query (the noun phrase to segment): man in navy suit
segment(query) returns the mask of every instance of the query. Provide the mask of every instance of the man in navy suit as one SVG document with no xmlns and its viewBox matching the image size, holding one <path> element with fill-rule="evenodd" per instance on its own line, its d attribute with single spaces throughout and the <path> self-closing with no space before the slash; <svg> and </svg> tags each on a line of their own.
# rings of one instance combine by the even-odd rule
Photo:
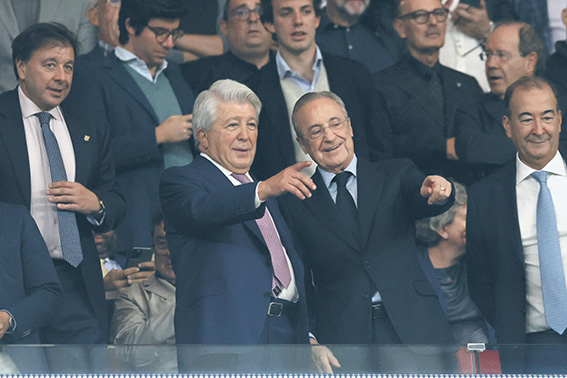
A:
<svg viewBox="0 0 567 378">
<path fill-rule="evenodd" d="M 374 164 L 356 156 L 353 146 L 353 131 L 345 105 L 339 97 L 330 92 L 307 93 L 296 103 L 292 117 L 301 147 L 319 165 L 312 178 L 317 188 L 311 197 L 301 201 L 289 195 L 282 197 L 285 212 L 300 249 L 317 293 L 308 299 L 312 313 L 311 331 L 320 343 L 333 344 L 435 344 L 454 343 L 450 328 L 434 290 L 429 283 L 418 261 L 414 223 L 416 219 L 446 211 L 453 204 L 452 185 L 440 176 L 425 176 L 407 159 L 386 159 Z M 397 372 L 413 372 L 449 368 L 437 362 L 450 362 L 399 348 L 392 354 L 386 351 L 368 356 L 371 371 Z M 319 362 L 321 370 L 327 373 L 333 372 L 324 360 Z M 343 366 L 347 367 L 347 359 L 343 359 Z"/>
<path fill-rule="evenodd" d="M 502 122 L 506 133 L 517 149 L 516 158 L 500 169 L 472 186 L 469 191 L 467 221 L 467 263 L 470 294 L 489 323 L 495 328 L 497 342 L 501 344 L 529 344 L 535 346 L 515 349 L 503 348 L 500 352 L 503 372 L 548 373 L 565 372 L 567 368 L 564 345 L 549 348 L 542 345 L 567 344 L 566 324 L 558 328 L 551 314 L 555 304 L 565 300 L 567 289 L 564 276 L 567 269 L 566 253 L 567 249 L 567 173 L 564 150 L 559 149 L 562 115 L 552 88 L 544 79 L 523 77 L 508 87 L 504 98 L 508 111 Z M 550 194 L 552 210 L 541 214 L 543 205 L 542 192 Z M 559 270 L 549 270 L 547 263 L 549 256 L 558 258 L 552 266 Z M 554 217 L 543 230 L 541 220 L 544 215 Z M 540 172 L 547 173 L 547 185 L 537 181 Z M 550 288 L 560 294 L 554 301 L 549 301 Z M 556 247 L 549 247 L 552 239 L 558 240 Z M 564 309 L 559 318 L 565 319 Z M 550 287 L 547 278 L 553 277 Z"/>
<path fill-rule="evenodd" d="M 77 49 L 76 37 L 60 24 L 35 24 L 14 39 L 13 50 L 14 67 L 19 80 L 19 87 L 0 96 L 0 201 L 23 205 L 30 210 L 43 236 L 63 287 L 63 305 L 52 323 L 40 333 L 42 343 L 77 343 L 86 344 L 105 343 L 107 339 L 107 327 L 102 276 L 97 252 L 91 231 L 104 232 L 116 227 L 122 218 L 125 206 L 114 180 L 114 166 L 110 154 L 108 129 L 89 110 L 71 107 L 64 101 L 70 89 L 73 75 L 73 66 Z M 53 175 L 55 171 L 64 171 L 66 179 L 54 182 Z M 72 214 L 71 221 L 60 227 L 64 214 Z M 59 152 L 59 160 L 53 157 L 54 145 Z M 76 243 L 66 244 L 70 234 Z M 48 118 L 48 129 L 41 117 Z M 49 135 L 56 137 L 50 143 Z M 41 267 L 47 271 L 50 267 Z"/>
<path fill-rule="evenodd" d="M 310 162 L 299 163 L 264 181 L 256 182 L 248 173 L 255 155 L 258 130 L 258 117 L 261 107 L 259 99 L 248 87 L 231 80 L 220 80 L 199 95 L 195 103 L 193 126 L 197 145 L 201 153 L 190 165 L 170 168 L 163 174 L 160 185 L 160 195 L 177 287 L 175 320 L 176 342 L 182 344 L 286 344 L 308 343 L 307 315 L 303 277 L 303 267 L 274 198 L 288 191 L 304 199 L 314 187 L 312 181 L 299 172 Z"/>
<path fill-rule="evenodd" d="M 159 206 L 158 186 L 160 174 L 169 166 L 186 164 L 192 161 L 193 154 L 191 141 L 191 112 L 194 99 L 192 90 L 184 80 L 178 66 L 169 62 L 165 58 L 183 33 L 179 26 L 180 20 L 187 13 L 183 0 L 122 0 L 118 17 L 119 43 L 114 52 L 105 57 L 100 68 L 92 67 L 81 70 L 70 95 L 73 105 L 93 107 L 101 120 L 109 121 L 112 138 L 112 155 L 117 169 L 117 180 L 128 202 L 125 219 L 117 230 L 117 250 L 126 251 L 134 247 L 151 247 L 151 218 Z"/>
</svg>

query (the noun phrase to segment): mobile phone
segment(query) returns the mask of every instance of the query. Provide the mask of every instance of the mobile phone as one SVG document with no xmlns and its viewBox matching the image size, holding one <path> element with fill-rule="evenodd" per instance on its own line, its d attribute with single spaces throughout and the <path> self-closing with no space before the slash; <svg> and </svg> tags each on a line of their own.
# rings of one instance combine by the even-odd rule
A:
<svg viewBox="0 0 567 378">
<path fill-rule="evenodd" d="M 154 252 L 152 248 L 144 247 L 133 247 L 128 253 L 126 267 L 126 269 L 134 267 L 138 267 L 138 264 L 145 262 L 151 261 Z"/>
<path fill-rule="evenodd" d="M 480 0 L 461 0 L 460 3 L 463 4 L 467 4 L 474 7 L 479 8 L 480 8 Z"/>
</svg>

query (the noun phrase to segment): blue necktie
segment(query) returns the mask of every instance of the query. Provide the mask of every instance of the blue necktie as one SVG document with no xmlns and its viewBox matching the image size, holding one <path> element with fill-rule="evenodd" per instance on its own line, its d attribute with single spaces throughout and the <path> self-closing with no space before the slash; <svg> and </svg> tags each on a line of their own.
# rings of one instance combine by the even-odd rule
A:
<svg viewBox="0 0 567 378">
<path fill-rule="evenodd" d="M 63 256 L 64 260 L 76 268 L 81 262 L 83 258 L 75 212 L 61 210 L 57 209 L 59 230 Z M 56 138 L 50 129 L 49 124 L 52 115 L 46 112 L 34 114 L 39 118 L 41 126 L 50 168 L 52 182 L 66 181 L 67 178 L 63 161 Z"/>
<path fill-rule="evenodd" d="M 555 213 L 553 202 L 550 191 L 547 185 L 548 172 L 542 171 L 537 171 L 531 174 L 540 184 L 540 188 L 537 205 L 537 236 L 541 278 L 545 313 L 547 323 L 549 327 L 559 334 L 563 334 L 567 326 L 567 288 L 565 280 Z"/>
</svg>

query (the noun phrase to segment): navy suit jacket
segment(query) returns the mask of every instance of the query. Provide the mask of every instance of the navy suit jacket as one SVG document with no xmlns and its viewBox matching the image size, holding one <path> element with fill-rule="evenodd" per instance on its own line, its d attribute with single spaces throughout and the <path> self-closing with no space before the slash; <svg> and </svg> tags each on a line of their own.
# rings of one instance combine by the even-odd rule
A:
<svg viewBox="0 0 567 378">
<path fill-rule="evenodd" d="M 357 156 L 369 158 L 373 160 L 379 160 L 390 156 L 389 130 L 384 128 L 382 123 L 383 111 L 377 107 L 377 93 L 372 84 L 372 78 L 367 67 L 358 62 L 330 54 L 323 53 L 323 63 L 327 72 L 330 90 L 339 96 L 345 104 L 354 132 L 354 145 Z M 273 59 L 249 80 L 249 86 L 258 96 L 264 105 L 260 114 L 257 150 L 252 170 L 255 176 L 262 180 L 270 177 L 296 162 L 288 112 L 284 96 L 277 71 L 276 61 Z"/>
<path fill-rule="evenodd" d="M 43 239 L 33 219 L 25 207 L 0 202 L 0 273 L 2 289 L 0 293 L 0 309 L 8 310 L 13 316 L 16 321 L 16 328 L 13 333 L 7 334 L 0 340 L 0 344 L 8 343 L 29 344 L 40 343 L 39 335 L 37 331 L 48 324 L 56 315 L 57 308 L 61 302 L 62 294 L 58 278 Z"/>
<path fill-rule="evenodd" d="M 104 222 L 100 227 L 94 227 L 82 214 L 77 214 L 77 220 L 84 259 L 78 267 L 81 271 L 91 304 L 104 332 L 107 332 L 107 320 L 103 282 L 99 259 L 91 231 L 106 232 L 117 227 L 124 215 L 125 203 L 114 178 L 114 165 L 110 151 L 110 142 L 108 129 L 97 122 L 90 109 L 75 108 L 64 101 L 61 106 L 73 145 L 76 163 L 75 181 L 81 184 L 96 194 L 99 199 L 103 201 L 107 210 Z M 24 129 L 17 89 L 0 94 L 0 178 L 0 201 L 22 205 L 30 209 L 31 184 L 28 155 Z"/>
<path fill-rule="evenodd" d="M 152 245 L 151 230 L 151 218 L 159 206 L 158 185 L 160 176 L 163 171 L 163 148 L 156 143 L 155 129 L 160 123 L 156 114 L 147 98 L 118 58 L 113 54 L 109 54 L 103 61 L 102 67 L 81 71 L 73 84 L 70 101 L 89 106 L 96 110 L 99 120 L 110 124 L 112 143 L 112 154 L 116 167 L 116 178 L 128 202 L 126 217 L 117 231 L 117 250 L 126 251 L 133 247 L 146 247 Z M 182 114 L 191 114 L 194 99 L 192 91 L 183 78 L 178 66 L 170 63 L 164 71 L 178 100 Z M 193 145 L 192 139 L 186 143 Z"/>
<path fill-rule="evenodd" d="M 255 220 L 263 216 L 266 205 L 254 208 L 255 183 L 234 186 L 221 171 L 205 158 L 198 156 L 189 166 L 168 168 L 163 175 L 160 185 L 160 193 L 166 228 L 176 279 L 176 309 L 175 320 L 176 342 L 180 344 L 257 344 L 266 321 L 272 286 L 272 271 L 270 254 Z M 295 338 L 296 343 L 307 343 L 308 337 L 307 314 L 303 281 L 303 267 L 294 247 L 291 236 L 274 200 L 269 199 L 266 203 L 294 269 L 300 299 Z"/>
<path fill-rule="evenodd" d="M 495 328 L 497 343 L 525 343 L 526 311 L 526 282 L 523 250 L 518 218 L 516 194 L 516 160 L 514 159 L 498 171 L 486 177 L 471 187 L 468 194 L 467 221 L 467 266 L 470 295 L 488 321 Z M 562 157 L 566 156 L 567 151 L 561 149 Z"/>
<path fill-rule="evenodd" d="M 311 197 L 302 201 L 290 195 L 282 197 L 284 213 L 293 232 L 307 268 L 312 270 L 316 296 L 307 300 L 313 313 L 311 328 L 320 343 L 366 344 L 372 341 L 372 295 L 378 290 L 395 329 L 402 342 L 408 344 L 455 343 L 450 327 L 435 291 L 431 286 L 418 261 L 415 237 L 415 219 L 436 215 L 448 209 L 453 204 L 453 197 L 444 206 L 430 206 L 420 194 L 420 188 L 425 177 L 408 159 L 387 159 L 373 164 L 359 158 L 357 169 L 358 191 L 358 211 L 362 236 L 359 241 L 347 230 L 318 170 L 312 177 L 318 188 Z"/>
</svg>

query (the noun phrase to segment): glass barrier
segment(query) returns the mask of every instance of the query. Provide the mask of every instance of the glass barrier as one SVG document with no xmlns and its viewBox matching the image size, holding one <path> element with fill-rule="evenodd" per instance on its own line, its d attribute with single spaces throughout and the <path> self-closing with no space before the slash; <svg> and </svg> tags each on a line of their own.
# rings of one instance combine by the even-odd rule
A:
<svg viewBox="0 0 567 378">
<path fill-rule="evenodd" d="M 467 347 L 420 345 L 334 345 L 312 347 L 307 345 L 219 346 L 197 345 L 154 345 L 132 346 L 98 345 L 40 345 L 0 345 L 0 374 L 98 374 L 182 374 L 214 377 L 230 375 L 310 375 L 329 371 L 320 369 L 328 361 L 327 357 L 331 352 L 341 365 L 332 367 L 332 372 L 341 376 L 358 375 L 398 375 L 417 374 L 428 375 L 449 374 L 453 375 L 470 374 L 567 374 L 567 345 L 510 345 L 488 346 L 470 343 Z"/>
</svg>

